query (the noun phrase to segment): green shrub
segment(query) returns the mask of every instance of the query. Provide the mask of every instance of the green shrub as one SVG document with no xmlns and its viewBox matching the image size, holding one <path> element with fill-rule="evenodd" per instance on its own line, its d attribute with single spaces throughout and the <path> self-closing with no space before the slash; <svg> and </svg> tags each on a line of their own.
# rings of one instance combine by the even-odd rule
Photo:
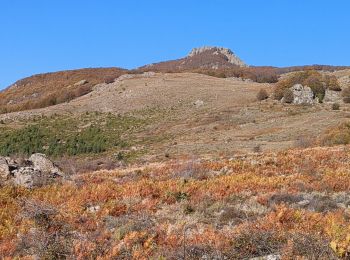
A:
<svg viewBox="0 0 350 260">
<path fill-rule="evenodd" d="M 6 156 L 19 154 L 20 155 L 30 155 L 33 153 L 44 153 L 50 156 L 57 157 L 64 155 L 94 154 L 101 153 L 114 148 L 124 148 L 128 146 L 128 143 L 122 139 L 122 135 L 127 131 L 130 133 L 140 127 L 143 121 L 132 117 L 117 117 L 113 115 L 97 115 L 84 115 L 78 118 L 55 116 L 48 118 L 34 120 L 26 126 L 19 129 L 11 129 L 4 127 L 0 134 L 0 155 Z"/>
</svg>

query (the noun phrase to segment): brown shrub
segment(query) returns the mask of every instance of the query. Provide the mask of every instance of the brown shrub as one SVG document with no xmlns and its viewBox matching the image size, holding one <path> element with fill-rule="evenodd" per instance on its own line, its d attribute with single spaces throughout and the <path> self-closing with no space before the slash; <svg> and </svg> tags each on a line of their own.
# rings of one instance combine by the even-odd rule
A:
<svg viewBox="0 0 350 260">
<path fill-rule="evenodd" d="M 324 78 L 325 83 L 328 88 L 329 89 L 335 91 L 341 91 L 341 87 L 336 76 L 332 75 L 333 76 L 326 75 Z"/>
<path fill-rule="evenodd" d="M 258 93 L 257 94 L 257 100 L 259 101 L 266 100 L 269 96 L 266 90 L 264 89 L 260 89 Z"/>
<path fill-rule="evenodd" d="M 233 259 L 246 259 L 273 254 L 274 253 L 278 253 L 282 248 L 285 242 L 278 233 L 272 231 L 252 230 L 247 230 L 235 236 L 233 243 L 233 256 L 232 254 Z"/>
<path fill-rule="evenodd" d="M 310 136 L 306 135 L 301 135 L 303 136 L 300 136 L 295 140 L 294 145 L 296 148 L 307 148 L 313 146 L 315 142 L 314 138 Z"/>
<path fill-rule="evenodd" d="M 332 110 L 339 110 L 340 109 L 340 105 L 337 103 L 333 103 L 332 106 Z"/>
<path fill-rule="evenodd" d="M 320 145 L 327 146 L 339 145 L 344 144 L 349 144 L 350 142 L 350 125 L 349 123 L 345 123 L 333 128 L 332 128 L 328 130 L 321 136 L 319 141 Z"/>
<path fill-rule="evenodd" d="M 314 235 L 299 233 L 294 233 L 290 235 L 287 248 L 284 251 L 283 257 L 286 259 L 294 259 L 298 258 L 307 259 L 328 259 L 332 260 L 339 259 L 329 246 L 330 241 L 324 239 L 318 235 Z"/>
<path fill-rule="evenodd" d="M 292 103 L 294 100 L 294 95 L 292 91 L 293 90 L 287 89 L 285 89 L 283 96 L 285 104 L 286 103 Z"/>
<path fill-rule="evenodd" d="M 113 77 L 109 77 L 105 79 L 104 83 L 109 84 L 114 83 L 115 82 L 115 78 Z"/>
</svg>

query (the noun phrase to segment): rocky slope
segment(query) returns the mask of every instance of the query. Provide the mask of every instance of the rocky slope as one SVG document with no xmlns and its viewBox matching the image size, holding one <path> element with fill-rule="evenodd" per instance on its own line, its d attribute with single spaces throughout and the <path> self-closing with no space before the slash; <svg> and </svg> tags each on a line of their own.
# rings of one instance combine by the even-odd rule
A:
<svg viewBox="0 0 350 260">
<path fill-rule="evenodd" d="M 220 47 L 202 47 L 198 48 L 195 48 L 185 57 L 181 59 L 171 61 L 167 61 L 148 65 L 140 68 L 141 70 L 170 71 L 174 71 L 196 69 L 219 69 L 237 67 L 247 67 L 247 65 L 229 49 Z"/>
</svg>

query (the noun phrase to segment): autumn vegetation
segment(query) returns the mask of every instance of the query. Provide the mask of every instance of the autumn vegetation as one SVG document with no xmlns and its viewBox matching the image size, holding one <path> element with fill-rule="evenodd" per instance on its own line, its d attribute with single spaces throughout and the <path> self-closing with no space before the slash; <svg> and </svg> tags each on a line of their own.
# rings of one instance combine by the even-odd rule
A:
<svg viewBox="0 0 350 260">
<path fill-rule="evenodd" d="M 322 102 L 325 95 L 325 90 L 328 89 L 335 91 L 340 91 L 341 88 L 337 79 L 334 75 L 331 76 L 327 75 L 323 75 L 319 72 L 314 70 L 305 70 L 307 71 L 296 72 L 284 77 L 277 83 L 275 87 L 274 94 L 275 99 L 279 100 L 283 98 L 286 94 L 286 90 L 292 87 L 296 84 L 301 84 L 301 85 L 310 87 L 313 92 L 315 97 L 316 97 Z"/>
<path fill-rule="evenodd" d="M 327 259 L 348 258 L 350 253 L 350 241 L 349 200 L 350 178 L 348 173 L 349 151 L 346 147 L 287 151 L 276 154 L 252 155 L 247 157 L 216 160 L 184 160 L 153 164 L 119 170 L 93 172 L 89 174 L 75 175 L 62 183 L 31 190 L 7 186 L 0 188 L 0 257 L 7 259 L 35 256 L 45 259 L 62 259 L 66 258 L 85 259 L 199 259 L 204 256 L 211 259 L 217 256 L 232 259 L 242 259 L 278 253 L 285 258 Z"/>
<path fill-rule="evenodd" d="M 45 107 L 55 105 L 61 103 L 68 102 L 73 99 L 89 93 L 94 85 L 116 78 L 125 73 L 127 70 L 116 68 L 93 68 L 89 69 L 84 69 L 65 71 L 35 75 L 15 82 L 11 87 L 0 92 L 0 113 L 12 112 Z M 86 81 L 82 84 L 76 84 L 81 81 Z"/>
</svg>

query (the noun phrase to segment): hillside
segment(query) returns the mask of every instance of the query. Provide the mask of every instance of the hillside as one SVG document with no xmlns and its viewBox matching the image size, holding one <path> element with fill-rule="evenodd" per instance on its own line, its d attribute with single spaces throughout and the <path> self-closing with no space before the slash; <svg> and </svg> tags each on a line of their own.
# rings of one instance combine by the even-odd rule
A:
<svg viewBox="0 0 350 260">
<path fill-rule="evenodd" d="M 93 86 L 106 80 L 118 77 L 126 72 L 126 70 L 118 68 L 88 68 L 86 69 L 82 69 L 41 74 L 22 79 L 0 92 L 0 113 L 37 108 L 45 107 L 59 103 L 66 102 L 90 92 Z"/>
<path fill-rule="evenodd" d="M 313 70 L 320 70 L 332 72 L 342 70 L 349 67 L 333 66 L 325 66 L 319 65 L 279 68 L 268 66 L 248 66 L 237 56 L 230 49 L 219 47 L 203 47 L 199 48 L 194 48 L 186 57 L 176 60 L 151 64 L 132 70 L 127 70 L 119 68 L 94 68 L 55 72 L 35 75 L 30 77 L 19 80 L 4 90 L 0 92 L 0 114 L 10 112 L 28 110 L 38 108 L 42 108 L 70 101 L 76 98 L 84 95 L 90 92 L 95 85 L 105 82 L 112 82 L 121 75 L 127 73 L 140 74 L 144 72 L 179 73 L 187 72 L 198 73 L 221 78 L 237 77 L 261 83 L 276 83 L 281 75 L 294 71 Z"/>
<path fill-rule="evenodd" d="M 90 93 L 65 103 L 44 108 L 0 115 L 0 151 L 6 155 L 10 147 L 14 148 L 12 154 L 25 152 L 17 147 L 25 143 L 24 147 L 37 147 L 38 151 L 60 158 L 67 155 L 84 162 L 110 161 L 114 164 L 118 164 L 121 157 L 126 161 L 156 161 L 187 156 L 215 157 L 221 155 L 236 153 L 240 154 L 255 151 L 279 151 L 298 146 L 316 145 L 321 136 L 340 124 L 348 122 L 350 111 L 350 105 L 341 103 L 339 110 L 332 110 L 332 102 L 307 106 L 298 106 L 285 104 L 271 98 L 263 101 L 257 101 L 257 93 L 264 88 L 271 97 L 274 84 L 264 84 L 245 81 L 235 78 L 219 78 L 193 73 L 146 73 L 124 75 L 113 83 L 96 85 Z M 65 149 L 73 141 L 77 144 L 84 143 L 81 148 L 68 153 Z M 348 140 L 346 129 L 345 136 L 333 137 L 340 142 Z M 85 145 L 96 146 L 97 153 L 86 149 Z M 94 136 L 98 137 L 103 143 L 95 142 Z M 53 151 L 52 147 L 61 148 Z"/>
<path fill-rule="evenodd" d="M 350 251 L 349 231 L 350 201 L 349 147 L 317 148 L 274 153 L 233 156 L 228 159 L 186 159 L 135 166 L 109 171 L 100 171 L 82 175 L 75 175 L 58 183 L 34 189 L 7 187 L 0 188 L 0 258 L 10 259 L 21 257 L 31 259 L 37 257 L 44 259 L 189 259 L 247 259 L 264 256 L 269 259 L 348 259 Z"/>
<path fill-rule="evenodd" d="M 229 50 L 220 48 L 196 48 L 184 59 L 156 64 L 130 71 L 116 68 L 86 69 L 36 75 L 19 81 L 0 93 L 3 111 L 0 115 L 0 259 L 190 259 L 248 259 L 252 260 L 307 259 L 349 259 L 350 253 L 350 176 L 349 172 L 350 160 L 350 91 L 345 91 L 350 85 L 350 70 L 345 67 L 311 66 L 283 68 L 247 66 Z"/>
</svg>

